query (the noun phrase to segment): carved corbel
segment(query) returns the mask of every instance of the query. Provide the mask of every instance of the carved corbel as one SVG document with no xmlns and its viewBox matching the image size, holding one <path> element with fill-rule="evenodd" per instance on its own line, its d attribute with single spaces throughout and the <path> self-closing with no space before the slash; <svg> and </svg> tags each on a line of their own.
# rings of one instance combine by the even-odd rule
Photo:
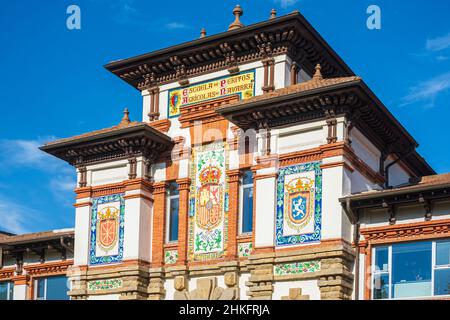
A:
<svg viewBox="0 0 450 320">
<path fill-rule="evenodd" d="M 388 214 L 389 218 L 389 223 L 390 225 L 394 225 L 396 222 L 396 208 L 394 205 L 390 204 L 389 204 L 384 200 L 383 199 L 382 207 L 387 209 Z"/>
<path fill-rule="evenodd" d="M 426 221 L 430 221 L 432 218 L 432 203 L 430 199 L 425 199 L 421 193 L 419 197 L 419 202 L 423 204 L 425 212 L 425 219 Z"/>
<path fill-rule="evenodd" d="M 328 127 L 327 142 L 328 144 L 337 142 L 337 121 L 334 107 L 332 107 L 330 108 L 325 109 L 326 122 Z"/>
<path fill-rule="evenodd" d="M 172 65 L 173 65 L 175 72 L 175 77 L 178 81 L 178 82 L 181 86 L 185 86 L 189 85 L 189 81 L 187 78 L 186 66 L 182 63 L 178 57 L 179 56 L 173 56 L 169 58 Z"/>
<path fill-rule="evenodd" d="M 133 179 L 135 179 L 137 176 L 137 161 L 136 157 L 133 156 L 128 159 L 129 168 L 129 172 L 128 176 L 130 180 Z"/>
<path fill-rule="evenodd" d="M 258 124 L 258 132 L 261 133 L 261 136 L 263 140 L 263 148 L 262 153 L 265 157 L 266 156 L 271 154 L 271 130 L 269 125 L 267 121 L 260 121 Z"/>
<path fill-rule="evenodd" d="M 273 57 L 273 52 L 272 45 L 270 41 L 266 41 L 258 45 L 259 52 L 259 56 L 261 57 L 264 70 L 264 80 L 262 89 L 264 93 L 272 91 L 275 89 L 274 82 L 274 73 L 275 61 Z"/>
<path fill-rule="evenodd" d="M 88 186 L 87 185 L 87 170 L 86 166 L 79 166 L 78 168 L 80 175 L 79 181 L 78 185 L 80 188 Z"/>
<path fill-rule="evenodd" d="M 233 50 L 231 48 L 227 42 L 223 42 L 225 43 L 220 44 L 220 48 L 224 55 L 225 59 L 225 64 L 230 74 L 235 74 L 239 72 L 240 70 L 238 66 L 237 58 L 236 56 L 236 52 Z"/>
</svg>

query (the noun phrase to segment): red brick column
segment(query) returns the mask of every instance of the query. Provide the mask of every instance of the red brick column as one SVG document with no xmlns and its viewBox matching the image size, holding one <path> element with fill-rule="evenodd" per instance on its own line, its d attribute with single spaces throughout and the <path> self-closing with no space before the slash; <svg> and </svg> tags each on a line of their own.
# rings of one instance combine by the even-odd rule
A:
<svg viewBox="0 0 450 320">
<path fill-rule="evenodd" d="M 188 178 L 177 179 L 176 181 L 179 187 L 179 214 L 178 249 L 178 259 L 177 264 L 182 265 L 186 264 L 187 260 L 188 234 L 188 220 L 189 198 L 189 191 L 191 180 Z"/>
<path fill-rule="evenodd" d="M 228 245 L 227 249 L 226 258 L 232 259 L 236 258 L 237 254 L 237 244 L 238 228 L 239 206 L 239 188 L 241 173 L 238 169 L 233 170 L 228 170 L 227 175 L 229 179 L 229 201 L 228 224 Z"/>
<path fill-rule="evenodd" d="M 165 233 L 166 199 L 166 191 L 168 186 L 166 182 L 158 182 L 153 185 L 154 188 L 153 193 L 154 197 L 153 216 L 153 231 L 152 242 L 152 254 L 151 265 L 155 267 L 161 266 L 164 262 L 164 251 Z"/>
</svg>

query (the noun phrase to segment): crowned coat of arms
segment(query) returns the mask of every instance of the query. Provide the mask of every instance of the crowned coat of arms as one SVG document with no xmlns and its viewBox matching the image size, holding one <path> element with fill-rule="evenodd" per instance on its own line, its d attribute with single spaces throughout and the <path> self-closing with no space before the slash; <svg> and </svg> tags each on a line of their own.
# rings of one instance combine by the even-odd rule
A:
<svg viewBox="0 0 450 320">
<path fill-rule="evenodd" d="M 118 240 L 119 222 L 118 220 L 120 212 L 118 208 L 109 206 L 104 208 L 99 212 L 98 217 L 97 227 L 98 235 L 97 240 L 99 247 L 100 247 L 107 252 L 114 247 Z"/>
<path fill-rule="evenodd" d="M 199 178 L 201 185 L 198 190 L 198 203 L 196 219 L 197 226 L 208 231 L 216 227 L 221 223 L 222 215 L 222 187 L 219 183 L 221 175 L 220 169 L 214 166 L 210 166 L 200 171 Z"/>
<path fill-rule="evenodd" d="M 286 221 L 290 227 L 298 231 L 300 231 L 310 220 L 313 214 L 314 206 L 313 200 L 314 188 L 314 181 L 308 178 L 298 178 L 290 181 L 286 186 L 286 207 L 288 210 L 286 218 Z"/>
</svg>

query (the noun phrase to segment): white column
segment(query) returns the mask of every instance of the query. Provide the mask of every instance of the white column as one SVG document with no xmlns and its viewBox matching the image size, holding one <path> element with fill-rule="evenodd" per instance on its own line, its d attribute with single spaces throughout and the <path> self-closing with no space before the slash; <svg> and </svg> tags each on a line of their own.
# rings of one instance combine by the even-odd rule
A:
<svg viewBox="0 0 450 320">
<path fill-rule="evenodd" d="M 89 259 L 89 243 L 90 219 L 91 205 L 86 205 L 77 207 L 75 211 L 75 232 L 74 255 L 74 266 L 88 265 Z M 88 203 L 92 200 L 89 198 L 77 199 L 77 204 Z"/>
<path fill-rule="evenodd" d="M 255 248 L 261 247 L 274 246 L 275 235 L 274 232 L 276 208 L 276 184 L 275 167 L 263 170 L 259 170 L 255 178 L 255 183 L 256 187 L 255 194 Z M 269 176 L 262 178 L 257 176 L 261 174 L 267 175 Z"/>
<path fill-rule="evenodd" d="M 125 215 L 124 222 L 125 220 L 124 233 L 124 253 L 123 260 L 133 260 L 138 259 L 146 261 L 150 261 L 151 249 L 151 233 L 152 227 L 151 223 L 152 203 L 148 198 L 150 195 L 145 194 L 145 197 L 126 198 L 128 196 L 137 194 L 144 192 L 140 190 L 134 190 L 125 194 Z"/>
</svg>

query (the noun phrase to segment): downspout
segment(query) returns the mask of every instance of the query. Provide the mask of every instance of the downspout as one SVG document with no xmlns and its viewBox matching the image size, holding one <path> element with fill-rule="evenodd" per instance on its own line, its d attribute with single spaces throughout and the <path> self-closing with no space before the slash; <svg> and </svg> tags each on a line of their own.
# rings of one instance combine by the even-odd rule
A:
<svg viewBox="0 0 450 320">
<path fill-rule="evenodd" d="M 360 231 L 359 233 L 360 227 L 359 214 L 357 211 L 355 215 L 355 213 L 351 207 L 350 200 L 348 197 L 345 202 L 344 210 L 346 211 L 348 216 L 351 217 L 352 223 L 354 225 L 353 234 L 353 242 L 355 246 L 356 253 L 355 262 L 355 300 L 359 300 L 359 280 L 360 258 L 360 246 L 359 248 Z"/>
</svg>

